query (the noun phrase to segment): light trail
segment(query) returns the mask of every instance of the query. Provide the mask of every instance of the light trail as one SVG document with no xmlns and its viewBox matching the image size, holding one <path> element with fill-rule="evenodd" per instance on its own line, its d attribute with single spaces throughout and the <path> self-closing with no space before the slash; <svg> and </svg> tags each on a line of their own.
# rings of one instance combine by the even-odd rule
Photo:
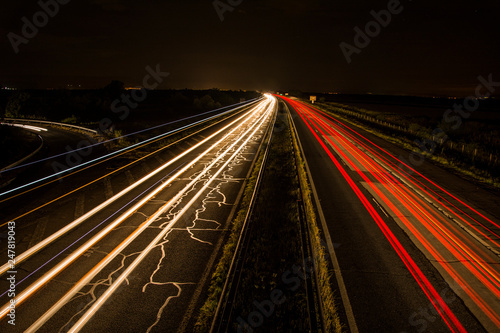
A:
<svg viewBox="0 0 500 333">
<path fill-rule="evenodd" d="M 170 176 L 173 172 L 177 171 L 182 165 L 177 168 L 159 180 L 123 206 L 91 229 L 83 235 L 81 236 L 75 241 L 66 247 L 50 259 L 48 260 L 37 268 L 33 270 L 26 276 L 22 279 L 16 282 L 16 287 L 18 286 L 31 276 L 61 255 L 95 230 L 105 223 L 114 216 L 118 214 L 121 210 L 125 208 L 145 194 L 151 189 L 160 183 L 166 178 Z M 6 295 L 10 291 L 8 290 L 0 295 L 0 298 Z"/>
<path fill-rule="evenodd" d="M 338 161 L 318 135 L 315 130 L 316 129 L 326 138 L 326 134 L 305 115 L 301 109 L 300 104 L 291 100 L 286 99 L 295 109 L 316 139 L 320 144 L 362 203 L 386 237 L 396 252 L 431 302 L 447 326 L 454 332 L 465 332 L 465 329 L 442 298 L 411 257 L 372 205 L 353 180 L 344 169 L 339 161 Z M 315 129 L 311 128 L 315 125 Z"/>
<path fill-rule="evenodd" d="M 0 227 L 7 225 L 9 221 L 15 220 L 15 221 L 28 215 L 59 200 L 87 187 L 120 171 L 154 155 L 161 151 L 166 149 L 184 140 L 189 137 L 201 132 L 214 125 L 226 120 L 228 118 L 224 118 L 213 124 L 192 133 L 185 137 L 183 137 L 176 141 L 162 147 L 125 165 L 91 181 L 79 187 L 69 191 L 56 198 L 46 202 L 41 205 L 3 223 Z M 59 180 L 70 176 L 95 166 L 100 163 L 106 162 L 112 159 L 142 147 L 140 146 L 128 151 L 125 151 L 117 155 L 110 157 L 95 164 L 87 166 L 81 169 L 79 169 L 69 174 L 61 176 L 58 180 L 52 180 L 9 197 L 2 200 L 0 200 L 0 203 L 7 201 L 16 197 L 27 193 L 31 191 L 42 187 Z M 156 140 L 143 145 L 147 145 L 161 140 L 164 138 L 160 138 Z"/>
<path fill-rule="evenodd" d="M 183 121 L 195 118 L 219 111 L 230 108 L 232 109 L 212 117 L 207 118 L 200 121 L 205 121 L 234 111 L 241 107 L 248 105 L 260 99 L 256 98 L 249 101 L 238 103 L 224 107 L 198 114 L 179 119 L 169 122 L 155 126 L 131 133 L 118 137 L 103 141 L 80 148 L 68 151 L 64 153 L 57 154 L 41 159 L 13 167 L 2 171 L 2 173 L 10 171 L 24 167 L 36 164 L 41 162 L 50 160 L 55 158 L 64 156 L 70 154 L 93 147 L 99 146 L 104 144 L 125 138 L 150 131 L 156 129 L 160 128 L 177 123 Z M 30 125 L 23 125 L 7 123 L 0 123 L 0 125 L 16 126 L 21 127 L 25 127 Z M 33 129 L 47 131 L 47 129 L 30 126 Z"/>
<path fill-rule="evenodd" d="M 319 132 L 346 164 L 363 179 L 365 187 L 382 202 L 395 220 L 400 222 L 434 260 L 434 265 L 443 269 L 452 280 L 458 283 L 460 288 L 480 311 L 485 314 L 496 328 L 500 328 L 500 318 L 497 307 L 496 311 L 485 299 L 491 299 L 484 289 L 477 288 L 478 283 L 483 285 L 495 299 L 500 298 L 500 274 L 498 268 L 498 257 L 479 245 L 480 244 L 491 250 L 483 241 L 476 243 L 479 237 L 469 238 L 450 216 L 455 216 L 488 240 L 496 244 L 492 237 L 474 226 L 468 221 L 451 210 L 441 202 L 444 212 L 431 201 L 436 198 L 428 192 L 429 188 L 424 184 L 410 175 L 370 147 L 370 143 L 383 150 L 344 124 L 340 127 L 335 123 L 340 123 L 329 115 L 301 103 L 289 101 L 330 156 L 330 151 L 315 132 Z M 368 150 L 373 156 L 366 155 L 359 147 Z M 405 211 L 401 211 L 394 203 L 399 203 Z M 488 231 L 487 227 L 473 219 Z M 376 182 L 372 181 L 367 174 L 374 178 Z M 450 194 L 453 198 L 462 203 L 459 199 Z M 465 206 L 476 212 L 471 206 Z M 498 224 L 488 219 L 493 225 Z M 355 134 L 365 140 L 358 139 Z M 362 171 L 357 165 L 364 167 Z M 448 319 L 443 318 L 448 325 Z"/>
<path fill-rule="evenodd" d="M 379 163 L 375 163 L 358 149 L 348 141 L 337 135 L 337 140 L 343 141 L 343 145 L 347 146 L 351 145 L 350 149 L 351 152 L 355 151 L 361 164 L 368 166 L 373 170 L 372 173 L 381 183 L 396 183 L 396 179 L 388 179 L 388 176 L 384 172 Z M 403 195 L 398 196 L 400 202 L 409 202 L 413 205 L 416 205 L 415 199 L 421 202 L 418 206 L 420 211 L 427 210 L 423 207 L 427 205 L 411 191 L 405 187 L 393 187 L 397 190 L 404 191 Z M 455 237 L 450 235 L 458 234 L 458 229 L 440 214 L 436 214 L 433 209 L 430 211 L 434 214 L 434 218 L 428 218 L 429 222 L 433 223 L 435 219 L 439 219 L 441 223 L 446 224 L 453 229 L 454 233 L 447 233 L 448 237 Z M 323 128 L 332 135 L 335 134 L 332 128 L 322 120 L 316 117 L 316 121 L 322 124 Z M 462 249 L 464 247 L 458 241 L 454 240 L 453 242 L 453 246 L 448 248 L 452 249 L 455 245 Z M 480 257 L 470 257 L 466 259 L 481 262 Z M 334 145 L 330 138 L 327 137 L 331 145 Z M 469 246 L 475 247 L 475 245 L 469 242 Z M 482 250 L 476 247 L 476 252 Z M 488 237 L 486 234 L 482 233 L 485 238 Z M 465 260 L 465 258 L 458 258 L 461 260 Z M 417 215 L 417 212 L 413 212 L 414 215 Z M 380 177 L 387 178 L 382 180 Z M 412 196 L 412 198 L 408 198 L 408 196 Z M 411 206 L 407 209 L 411 210 Z M 495 276 L 495 280 L 499 279 Z M 427 192 L 423 192 L 427 195 Z M 392 194 L 395 195 L 394 191 Z"/>
<path fill-rule="evenodd" d="M 461 241 L 450 232 L 443 227 L 447 222 L 443 217 L 438 215 L 430 216 L 433 212 L 424 207 L 425 203 L 404 187 L 396 187 L 386 186 L 386 188 L 417 220 L 430 231 L 440 244 L 445 246 L 447 250 L 471 272 L 482 283 L 497 297 L 500 297 L 498 272 L 482 258 L 478 256 L 470 249 L 475 247 L 473 243 L 466 244 Z M 373 185 L 373 182 L 369 180 L 341 150 L 337 147 L 338 152 L 360 175 L 378 196 L 394 213 L 406 226 L 435 258 L 447 271 L 457 281 L 459 274 L 444 258 L 405 216 L 405 215 L 393 205 L 391 200 Z M 392 184 L 394 183 L 384 181 L 380 168 L 377 163 L 374 163 L 353 146 L 351 152 L 359 155 L 358 161 L 365 166 L 370 167 L 372 175 L 382 184 Z M 462 283 L 463 289 L 467 290 L 472 299 L 476 299 L 478 305 L 483 311 L 491 316 L 491 319 L 497 326 L 500 325 L 500 319 L 497 315 L 493 315 L 494 311 L 473 292 L 473 288 L 468 283 Z M 337 140 L 343 141 L 347 146 L 348 142 L 337 136 Z M 331 145 L 335 145 L 329 137 L 325 136 Z M 399 190 L 402 195 L 400 195 L 394 190 Z M 328 130 L 328 126 L 323 128 Z"/>
<path fill-rule="evenodd" d="M 227 166 L 232 160 L 252 138 L 264 122 L 269 114 L 269 111 L 265 114 L 266 118 L 257 126 L 253 132 L 238 148 L 232 155 L 203 186 L 196 194 L 182 209 L 172 220 L 141 253 L 100 297 L 85 313 L 72 328 L 68 331 L 69 333 L 78 332 L 99 309 L 121 284 L 126 280 L 128 276 L 142 261 L 147 255 L 161 240 L 169 231 L 180 218 L 194 203 L 200 196 Z M 272 110 L 274 109 L 274 103 Z"/>
<path fill-rule="evenodd" d="M 127 147 L 118 150 L 96 158 L 86 162 L 81 163 L 50 175 L 17 187 L 4 192 L 0 193 L 0 197 L 7 195 L 7 194 L 15 192 L 19 190 L 42 182 L 65 174 L 73 170 L 79 169 L 85 166 L 90 165 L 102 160 L 119 154 L 127 151 L 131 149 L 156 140 L 188 128 L 194 125 L 219 116 L 220 115 L 216 115 L 211 117 L 186 125 L 180 127 L 176 129 L 153 137 L 131 145 Z M 227 112 L 233 112 L 232 110 Z"/>
<path fill-rule="evenodd" d="M 0 125 L 15 127 L 27 129 L 37 131 L 35 132 L 47 131 L 49 131 L 45 128 L 29 125 L 18 124 L 10 123 L 5 123 L 1 122 Z M 18 167 L 12 167 L 14 168 L 7 169 L 2 171 L 2 173 L 13 169 Z"/>
<path fill-rule="evenodd" d="M 221 129 L 204 139 L 170 160 L 149 174 L 145 176 L 133 184 L 126 188 L 80 217 L 45 239 L 24 252 L 16 256 L 16 263 L 19 264 L 57 239 L 79 225 L 83 222 L 140 185 L 194 150 L 229 128 L 249 115 L 259 110 L 262 106 L 259 105 L 249 111 Z M 10 269 L 8 262 L 0 267 L 0 276 Z"/>
<path fill-rule="evenodd" d="M 342 127 L 335 124 L 331 123 L 334 127 L 360 145 L 390 165 L 399 172 L 401 177 L 416 186 L 423 191 L 429 196 L 437 201 L 438 199 L 421 187 L 422 186 L 439 198 L 444 201 L 464 215 L 479 224 L 489 232 L 493 233 L 498 237 L 500 237 L 500 233 L 494 233 L 494 230 L 486 226 L 481 222 L 471 216 L 466 212 L 450 202 L 448 199 L 433 190 L 428 186 L 405 170 L 400 166 L 403 165 L 413 173 L 421 177 L 430 184 L 446 194 L 458 202 L 466 208 L 479 216 L 483 219 L 497 228 L 500 228 L 500 224 L 497 223 L 478 211 L 474 208 L 466 203 L 431 180 L 403 161 L 399 159 L 386 150 L 374 143 L 345 124 L 336 119 L 330 115 L 318 109 L 313 109 L 306 105 L 301 105 L 306 109 L 321 115 L 341 125 Z M 392 162 L 370 147 L 372 146 L 383 152 L 383 154 L 396 161 L 396 163 Z M 466 220 L 456 213 L 456 217 L 469 224 Z M 355 136 L 362 138 L 358 140 Z M 353 135 L 346 131 L 354 133 Z M 363 141 L 367 142 L 366 145 Z"/>
<path fill-rule="evenodd" d="M 89 249 L 111 232 L 115 228 L 129 217 L 152 198 L 159 193 L 172 182 L 212 150 L 223 142 L 238 129 L 248 122 L 252 116 L 265 109 L 267 103 L 265 103 L 248 114 L 244 121 L 227 133 L 218 141 L 177 172 L 160 186 L 150 193 L 106 227 L 57 265 L 31 285 L 16 296 L 16 307 L 22 303 L 39 289 L 72 263 Z M 9 302 L 0 310 L 0 318 L 5 317 L 9 310 Z M 246 131 L 245 134 L 257 124 L 259 120 Z M 181 191 L 173 198 L 175 199 L 182 195 Z M 245 116 L 242 116 L 230 124 L 232 124 Z M 267 114 L 263 114 L 259 119 L 261 119 Z M 243 136 L 234 143 L 235 145 Z M 186 187 L 184 191 L 188 189 Z"/>
<path fill-rule="evenodd" d="M 462 280 L 458 271 L 450 264 L 457 260 L 485 286 L 498 298 L 500 296 L 499 283 L 499 277 L 498 273 L 486 259 L 476 254 L 476 251 L 481 251 L 475 245 L 466 239 L 467 244 L 458 239 L 453 232 L 459 232 L 455 229 L 448 232 L 445 225 L 448 221 L 442 216 L 436 215 L 430 217 L 428 208 L 423 206 L 423 201 L 417 198 L 405 197 L 397 194 L 388 187 L 386 188 L 410 213 L 414 217 L 438 240 L 440 245 L 444 245 L 447 250 L 453 255 L 454 260 L 446 260 L 424 235 L 394 206 L 389 198 L 380 192 L 376 193 L 383 200 L 420 242 L 433 256 L 455 281 Z M 500 327 L 500 318 L 491 308 L 486 302 L 481 299 L 474 289 L 471 283 L 461 282 L 461 287 L 476 303 L 479 308 L 490 317 L 497 327 Z M 368 180 L 364 175 L 360 175 L 368 182 L 368 185 L 374 189 L 373 183 Z M 377 176 L 377 169 L 372 174 L 382 183 L 384 181 Z M 407 191 L 408 195 L 412 195 L 412 192 Z"/>
</svg>

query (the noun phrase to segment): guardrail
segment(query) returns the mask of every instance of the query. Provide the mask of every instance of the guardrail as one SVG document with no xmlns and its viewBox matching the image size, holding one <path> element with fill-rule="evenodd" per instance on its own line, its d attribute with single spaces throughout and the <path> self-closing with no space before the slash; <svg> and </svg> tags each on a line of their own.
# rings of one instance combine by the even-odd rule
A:
<svg viewBox="0 0 500 333">
<path fill-rule="evenodd" d="M 88 132 L 94 135 L 98 135 L 98 131 L 90 129 L 80 126 L 63 123 L 47 121 L 42 120 L 26 119 L 4 118 L 4 122 L 14 122 L 42 124 L 53 126 L 67 127 L 72 129 L 76 129 L 81 131 Z"/>
</svg>

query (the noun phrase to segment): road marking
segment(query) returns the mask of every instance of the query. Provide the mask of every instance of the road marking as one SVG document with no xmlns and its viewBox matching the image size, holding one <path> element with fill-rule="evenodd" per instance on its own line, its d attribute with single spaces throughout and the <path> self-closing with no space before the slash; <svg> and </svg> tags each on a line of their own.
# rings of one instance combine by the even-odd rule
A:
<svg viewBox="0 0 500 333">
<path fill-rule="evenodd" d="M 375 198 L 372 197 L 372 199 L 376 204 L 379 208 L 384 214 L 388 219 L 389 217 L 389 216 L 385 210 L 378 202 Z"/>
</svg>

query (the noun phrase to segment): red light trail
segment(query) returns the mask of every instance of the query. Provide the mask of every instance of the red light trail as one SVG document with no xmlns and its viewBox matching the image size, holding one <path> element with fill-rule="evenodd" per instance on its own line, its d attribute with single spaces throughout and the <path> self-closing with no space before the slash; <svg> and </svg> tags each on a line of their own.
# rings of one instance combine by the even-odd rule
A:
<svg viewBox="0 0 500 333">
<path fill-rule="evenodd" d="M 461 289 L 458 294 L 462 297 L 473 313 L 482 312 L 495 327 L 500 328 L 500 318 L 498 306 L 500 295 L 500 274 L 498 268 L 498 257 L 495 253 L 495 247 L 499 247 L 498 235 L 494 230 L 499 225 L 435 183 L 376 144 L 326 113 L 294 100 L 282 97 L 293 107 L 355 193 L 413 276 L 451 331 L 458 332 L 466 331 L 454 314 L 400 242 L 360 188 L 359 183 L 388 211 L 390 216 L 407 232 L 416 244 L 433 262 L 447 282 L 452 282 Z M 347 168 L 359 176 L 362 181 L 355 181 L 348 172 Z M 437 193 L 437 190 L 445 192 L 451 199 Z M 468 229 L 468 233 L 464 232 L 463 224 Z M 432 202 L 439 202 L 439 209 Z M 459 203 L 452 204 L 453 199 Z M 400 165 L 407 167 L 405 171 Z M 414 177 L 413 173 L 422 178 Z M 332 150 L 340 157 L 336 157 Z"/>
</svg>

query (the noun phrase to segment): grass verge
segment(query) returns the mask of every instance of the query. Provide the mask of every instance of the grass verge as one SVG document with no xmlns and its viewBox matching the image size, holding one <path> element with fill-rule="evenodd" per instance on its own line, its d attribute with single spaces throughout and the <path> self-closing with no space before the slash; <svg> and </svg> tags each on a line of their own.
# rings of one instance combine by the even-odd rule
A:
<svg viewBox="0 0 500 333">
<path fill-rule="evenodd" d="M 335 294 L 331 283 L 332 275 L 329 268 L 327 252 L 322 243 L 321 232 L 318 226 L 316 210 L 312 197 L 312 192 L 305 166 L 305 162 L 298 143 L 295 131 L 292 129 L 292 138 L 297 164 L 297 170 L 305 209 L 305 213 L 309 230 L 310 239 L 313 250 L 313 254 L 315 263 L 317 280 L 318 286 L 319 300 L 323 314 L 323 318 L 324 328 L 326 332 L 342 332 L 344 327 L 341 322 L 339 317 Z M 292 127 L 291 120 L 289 118 L 290 126 Z"/>
<path fill-rule="evenodd" d="M 302 264 L 301 237 L 298 211 L 299 189 L 290 130 L 285 111 L 279 110 L 270 146 L 269 157 L 251 219 L 251 227 L 248 231 L 248 243 L 242 265 L 239 286 L 232 305 L 232 315 L 229 329 L 250 332 L 254 329 L 260 331 L 273 332 L 308 331 L 310 326 L 306 293 L 305 273 Z"/>
</svg>

